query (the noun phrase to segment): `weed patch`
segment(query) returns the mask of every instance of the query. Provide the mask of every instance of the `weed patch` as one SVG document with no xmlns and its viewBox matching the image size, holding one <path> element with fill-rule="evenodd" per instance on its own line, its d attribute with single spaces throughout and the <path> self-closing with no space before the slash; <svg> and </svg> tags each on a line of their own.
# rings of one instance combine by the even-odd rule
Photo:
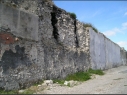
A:
<svg viewBox="0 0 127 95">
<path fill-rule="evenodd" d="M 85 81 L 90 79 L 90 74 L 87 72 L 76 72 L 78 73 L 71 74 L 66 77 L 65 80 L 70 81 L 68 80 L 81 81 Z"/>
<path fill-rule="evenodd" d="M 53 80 L 54 83 L 58 83 L 62 85 L 63 85 L 65 81 L 70 81 L 71 80 L 78 81 L 82 81 L 80 82 L 86 81 L 90 79 L 91 79 L 91 75 L 94 74 L 100 75 L 104 75 L 104 72 L 101 70 L 94 70 L 90 69 L 86 72 L 82 72 L 84 71 L 77 72 L 73 74 L 69 74 L 66 78 L 61 80 L 56 80 L 58 79 Z"/>
<path fill-rule="evenodd" d="M 75 19 L 76 19 L 76 14 L 74 13 L 69 13 L 72 18 Z"/>
<path fill-rule="evenodd" d="M 32 94 L 36 91 L 28 89 L 23 92 L 19 94 Z"/>
<path fill-rule="evenodd" d="M 89 69 L 88 72 L 92 74 L 103 75 L 104 75 L 104 72 L 101 70 L 95 70 Z"/>
<path fill-rule="evenodd" d="M 18 91 L 16 90 L 9 91 L 1 90 L 0 89 L 0 94 L 18 94 Z"/>
<path fill-rule="evenodd" d="M 92 27 L 95 32 L 98 33 L 97 27 L 96 29 L 92 24 L 88 23 L 84 23 L 83 26 L 86 27 Z"/>
<path fill-rule="evenodd" d="M 60 80 L 57 79 L 53 80 L 53 83 L 64 84 L 65 80 Z"/>
</svg>

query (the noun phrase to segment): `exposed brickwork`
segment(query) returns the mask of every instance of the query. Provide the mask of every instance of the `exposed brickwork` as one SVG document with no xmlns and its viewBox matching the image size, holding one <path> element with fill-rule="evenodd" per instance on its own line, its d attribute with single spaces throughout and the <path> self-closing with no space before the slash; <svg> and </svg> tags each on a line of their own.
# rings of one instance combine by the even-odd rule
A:
<svg viewBox="0 0 127 95">
<path fill-rule="evenodd" d="M 7 33 L 0 33 L 0 43 L 7 44 L 13 44 L 15 41 L 15 39 L 11 34 Z"/>
</svg>

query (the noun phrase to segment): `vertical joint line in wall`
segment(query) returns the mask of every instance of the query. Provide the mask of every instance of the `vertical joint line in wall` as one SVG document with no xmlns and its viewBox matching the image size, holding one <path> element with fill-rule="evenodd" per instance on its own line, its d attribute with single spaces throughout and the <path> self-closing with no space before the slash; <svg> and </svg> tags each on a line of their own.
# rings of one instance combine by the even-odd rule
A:
<svg viewBox="0 0 127 95">
<path fill-rule="evenodd" d="M 76 47 L 79 47 L 79 44 L 77 34 L 77 30 L 76 23 L 76 19 L 74 19 L 74 28 L 75 40 Z"/>
<path fill-rule="evenodd" d="M 85 32 L 88 32 L 86 36 L 85 42 L 87 40 L 88 40 L 88 48 L 89 46 L 88 57 L 89 59 L 88 60 L 90 64 L 90 69 L 92 66 L 91 61 L 91 57 L 90 53 L 91 55 L 90 48 L 90 39 L 91 41 L 90 36 L 90 31 L 85 28 Z M 88 37 L 89 38 L 87 38 L 87 37 Z"/>
<path fill-rule="evenodd" d="M 2 6 L 1 10 L 1 14 L 4 14 L 3 13 L 3 5 L 1 3 L 1 8 Z M 1 25 L 2 27 L 2 21 L 3 21 L 1 17 L 0 27 Z M 1 15 L 1 16 L 2 16 L 3 15 Z"/>
<path fill-rule="evenodd" d="M 107 58 L 107 51 L 106 46 L 107 48 L 106 43 L 106 39 L 104 35 L 104 39 L 105 47 L 105 68 L 106 70 Z"/>
<path fill-rule="evenodd" d="M 20 9 L 18 12 L 19 16 L 18 14 L 18 23 L 17 28 L 17 32 L 19 32 L 19 28 L 20 22 Z"/>
</svg>

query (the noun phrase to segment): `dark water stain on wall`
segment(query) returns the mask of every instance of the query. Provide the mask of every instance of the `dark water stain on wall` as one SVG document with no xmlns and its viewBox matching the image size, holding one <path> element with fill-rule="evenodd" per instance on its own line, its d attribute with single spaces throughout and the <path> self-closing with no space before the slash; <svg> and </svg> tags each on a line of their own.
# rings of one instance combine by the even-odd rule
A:
<svg viewBox="0 0 127 95">
<path fill-rule="evenodd" d="M 19 45 L 15 46 L 16 53 L 15 53 L 10 49 L 11 50 L 6 50 L 4 53 L 0 62 L 0 66 L 4 67 L 3 68 L 3 73 L 7 73 L 7 72 L 9 68 L 14 69 L 19 66 L 22 65 L 26 65 L 27 66 L 31 65 L 31 61 L 30 63 L 29 59 L 25 54 L 25 48 L 23 47 L 19 47 Z"/>
</svg>

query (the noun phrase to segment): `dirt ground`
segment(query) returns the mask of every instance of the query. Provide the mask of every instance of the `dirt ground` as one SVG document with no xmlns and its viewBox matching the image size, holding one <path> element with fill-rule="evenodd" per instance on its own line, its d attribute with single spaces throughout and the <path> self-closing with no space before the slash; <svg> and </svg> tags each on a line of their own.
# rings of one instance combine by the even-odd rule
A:
<svg viewBox="0 0 127 95">
<path fill-rule="evenodd" d="M 46 89 L 42 91 L 38 92 L 38 94 L 127 94 L 127 66 L 119 66 L 121 67 L 114 68 L 104 71 L 105 73 L 106 74 L 102 76 L 96 75 L 95 74 L 94 78 L 77 85 L 73 87 L 63 86 L 56 85 L 54 84 L 47 89 Z"/>
</svg>

